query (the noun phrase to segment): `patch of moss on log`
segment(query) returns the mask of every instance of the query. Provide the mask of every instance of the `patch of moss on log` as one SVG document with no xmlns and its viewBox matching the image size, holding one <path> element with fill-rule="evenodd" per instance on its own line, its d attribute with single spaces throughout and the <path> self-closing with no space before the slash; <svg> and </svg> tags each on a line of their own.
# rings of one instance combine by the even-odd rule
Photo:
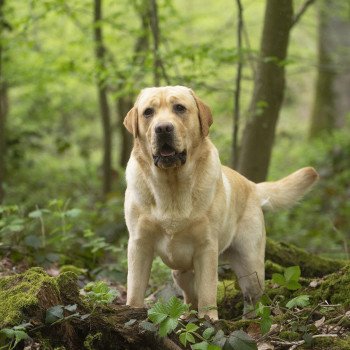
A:
<svg viewBox="0 0 350 350">
<path fill-rule="evenodd" d="M 4 277 L 0 279 L 0 328 L 9 327 L 17 325 L 23 320 L 25 312 L 35 313 L 39 300 L 49 306 L 52 306 L 58 304 L 59 298 L 59 290 L 55 278 L 49 276 L 40 268 L 32 268 L 21 274 Z"/>
<path fill-rule="evenodd" d="M 345 307 L 350 307 L 350 293 L 349 289 L 350 283 L 350 265 L 347 265 L 338 271 L 327 276 L 326 276 L 318 282 L 320 283 L 318 287 L 314 288 L 308 287 L 304 294 L 309 294 L 314 302 L 327 301 L 333 304 L 341 304 Z"/>
<path fill-rule="evenodd" d="M 334 272 L 345 266 L 348 262 L 343 260 L 327 259 L 310 253 L 291 244 L 288 244 L 267 239 L 266 246 L 266 259 L 267 259 L 284 267 L 299 265 L 302 272 L 302 276 L 307 277 L 320 277 Z"/>
</svg>

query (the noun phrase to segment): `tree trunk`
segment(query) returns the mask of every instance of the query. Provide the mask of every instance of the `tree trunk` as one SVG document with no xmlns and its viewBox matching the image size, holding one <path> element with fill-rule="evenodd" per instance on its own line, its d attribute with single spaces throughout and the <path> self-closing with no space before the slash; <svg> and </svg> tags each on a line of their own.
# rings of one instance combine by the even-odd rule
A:
<svg viewBox="0 0 350 350">
<path fill-rule="evenodd" d="M 349 34 L 350 28 L 350 20 L 344 15 L 346 4 L 338 0 L 322 1 L 319 8 L 318 39 L 318 66 L 313 107 L 311 115 L 311 122 L 309 132 L 309 139 L 321 136 L 324 133 L 331 133 L 334 128 L 344 124 L 345 115 L 350 111 L 350 96 L 349 92 L 350 80 L 350 74 L 348 70 L 350 62 L 350 38 Z"/>
<path fill-rule="evenodd" d="M 125 168 L 129 159 L 133 145 L 133 137 L 126 129 L 123 125 L 124 118 L 128 112 L 133 106 L 133 98 L 128 96 L 118 97 L 117 104 L 117 115 L 119 116 L 118 121 L 118 126 L 120 130 L 121 141 L 120 144 L 120 154 L 119 163 L 121 167 Z"/>
<path fill-rule="evenodd" d="M 143 0 L 137 5 L 135 2 L 135 10 L 140 20 L 141 24 L 140 33 L 135 43 L 132 65 L 142 68 L 145 64 L 150 46 L 149 40 L 150 32 L 150 28 L 151 6 L 149 0 Z M 120 136 L 121 140 L 120 144 L 119 163 L 121 167 L 125 168 L 129 159 L 133 144 L 133 139 L 131 134 L 127 131 L 123 125 L 124 118 L 129 110 L 133 107 L 134 101 L 134 97 L 132 93 L 119 97 L 116 102 L 116 107 L 118 118 L 118 124 L 120 131 Z M 153 4 L 155 12 L 154 16 L 156 25 L 156 42 L 155 46 L 158 47 L 159 34 L 156 4 Z M 141 73 L 133 78 L 138 81 L 143 81 L 143 71 L 147 71 L 140 69 Z M 156 67 L 154 64 L 154 80 L 158 80 L 159 78 Z M 120 85 L 117 89 L 121 89 Z"/>
<path fill-rule="evenodd" d="M 251 180 L 256 182 L 260 182 L 266 180 L 273 145 L 274 139 L 275 129 L 284 95 L 285 81 L 285 76 L 284 61 L 287 56 L 287 52 L 289 37 L 293 16 L 293 8 L 291 0 L 267 0 L 265 15 L 263 32 L 261 42 L 261 56 L 258 65 L 252 100 L 250 106 L 248 120 L 243 135 L 239 160 L 238 171 Z"/>
<path fill-rule="evenodd" d="M 94 18 L 93 22 L 95 46 L 95 53 L 97 65 L 97 84 L 98 96 L 103 132 L 103 194 L 105 195 L 111 191 L 112 183 L 112 135 L 110 117 L 110 111 L 108 101 L 106 81 L 104 77 L 106 69 L 105 58 L 105 49 L 103 41 L 102 24 L 101 25 L 102 15 L 102 0 L 94 0 Z"/>
<path fill-rule="evenodd" d="M 154 83 L 155 87 L 160 85 L 161 69 L 161 61 L 159 55 L 159 51 L 160 33 L 159 26 L 158 9 L 157 0 L 150 0 L 150 24 L 152 33 L 153 41 L 153 69 Z"/>
<path fill-rule="evenodd" d="M 4 33 L 5 25 L 4 12 L 4 8 L 5 0 L 0 0 L 0 204 L 3 200 L 5 195 L 4 185 L 5 177 L 5 171 L 6 163 L 5 165 L 6 143 L 6 135 L 5 131 L 6 127 L 6 122 L 8 111 L 8 97 L 6 81 L 4 77 L 3 65 L 4 61 Z"/>
</svg>

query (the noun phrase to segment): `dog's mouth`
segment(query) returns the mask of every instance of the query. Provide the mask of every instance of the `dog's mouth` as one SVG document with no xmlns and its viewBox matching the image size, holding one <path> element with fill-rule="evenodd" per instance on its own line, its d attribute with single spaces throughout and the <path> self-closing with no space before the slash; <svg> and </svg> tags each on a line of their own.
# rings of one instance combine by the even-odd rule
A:
<svg viewBox="0 0 350 350">
<path fill-rule="evenodd" d="M 186 150 L 179 152 L 172 146 L 167 143 L 164 143 L 159 149 L 156 154 L 153 155 L 154 164 L 158 167 L 163 168 L 167 168 L 179 166 L 185 164 L 186 160 L 186 156 L 187 154 Z"/>
</svg>

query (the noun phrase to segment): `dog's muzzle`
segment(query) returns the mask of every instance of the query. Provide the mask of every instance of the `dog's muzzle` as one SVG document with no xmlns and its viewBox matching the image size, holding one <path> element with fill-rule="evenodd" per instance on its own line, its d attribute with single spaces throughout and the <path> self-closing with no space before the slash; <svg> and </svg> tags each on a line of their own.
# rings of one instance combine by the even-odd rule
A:
<svg viewBox="0 0 350 350">
<path fill-rule="evenodd" d="M 187 152 L 186 151 L 178 152 L 175 147 L 174 136 L 174 127 L 172 123 L 168 122 L 157 123 L 154 130 L 155 134 L 157 148 L 157 152 L 153 156 L 154 164 L 158 167 L 163 168 L 167 168 L 176 167 L 185 164 Z"/>
</svg>

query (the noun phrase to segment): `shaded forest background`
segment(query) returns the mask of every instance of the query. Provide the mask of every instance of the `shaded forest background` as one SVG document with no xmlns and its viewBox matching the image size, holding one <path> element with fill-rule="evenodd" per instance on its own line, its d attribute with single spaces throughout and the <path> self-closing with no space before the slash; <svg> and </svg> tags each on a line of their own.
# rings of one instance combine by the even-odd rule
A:
<svg viewBox="0 0 350 350">
<path fill-rule="evenodd" d="M 253 180 L 277 179 L 303 166 L 314 166 L 321 174 L 321 181 L 305 201 L 292 210 L 267 216 L 267 230 L 269 237 L 298 245 L 312 252 L 335 258 L 349 258 L 350 220 L 350 116 L 350 2 L 346 1 L 232 1 L 135 0 L 129 1 L 76 0 L 12 1 L 0 0 L 0 254 L 2 265 L 13 264 L 19 270 L 36 264 L 57 272 L 72 264 L 93 279 L 105 277 L 119 283 L 125 283 L 127 230 L 123 219 L 124 171 L 132 143 L 121 123 L 141 88 L 149 86 L 181 84 L 191 87 L 212 109 L 215 120 L 209 135 L 219 150 L 222 162 L 232 166 Z M 154 264 L 149 294 L 170 278 L 169 271 L 157 259 Z"/>
</svg>

